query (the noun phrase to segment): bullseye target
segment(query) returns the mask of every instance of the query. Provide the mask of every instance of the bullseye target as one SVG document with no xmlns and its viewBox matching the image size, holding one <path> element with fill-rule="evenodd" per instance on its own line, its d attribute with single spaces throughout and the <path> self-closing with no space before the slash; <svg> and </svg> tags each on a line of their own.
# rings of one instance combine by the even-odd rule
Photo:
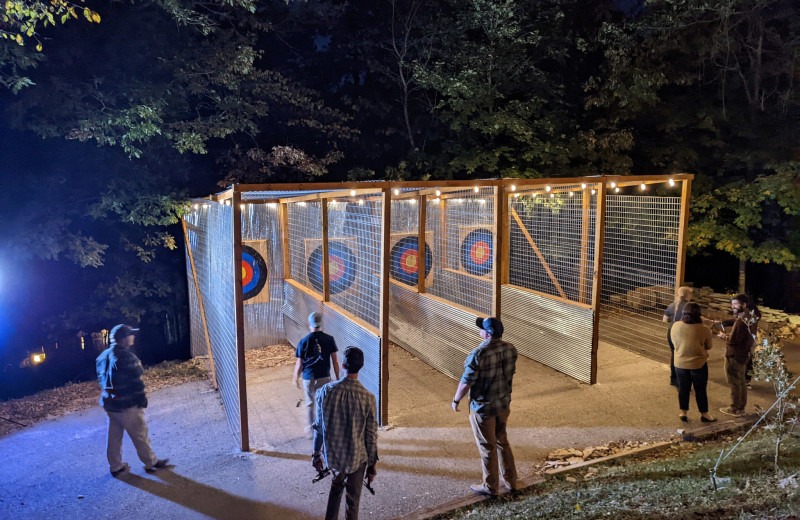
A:
<svg viewBox="0 0 800 520">
<path fill-rule="evenodd" d="M 491 230 L 484 228 L 478 228 L 471 231 L 462 239 L 460 249 L 460 257 L 462 267 L 467 273 L 478 276 L 485 276 L 491 273 L 493 265 L 493 236 Z"/>
<path fill-rule="evenodd" d="M 268 274 L 266 263 L 263 256 L 256 248 L 246 245 L 242 245 L 242 252 L 241 265 L 242 275 L 243 297 L 245 301 L 256 297 L 262 292 L 267 282 Z"/>
<path fill-rule="evenodd" d="M 350 247 L 343 243 L 331 241 L 328 248 L 329 258 L 329 268 L 330 294 L 338 294 L 350 288 L 355 280 L 356 276 L 356 258 Z M 309 282 L 316 291 L 323 292 L 323 257 L 322 246 L 318 245 L 309 255 L 307 263 L 307 275 Z"/>
<path fill-rule="evenodd" d="M 420 261 L 418 250 L 419 240 L 417 236 L 405 236 L 397 241 L 391 249 L 390 256 L 390 276 L 400 282 L 410 285 L 417 285 Z M 433 260 L 433 255 L 430 247 L 425 243 L 425 277 L 427 278 L 430 273 Z"/>
</svg>

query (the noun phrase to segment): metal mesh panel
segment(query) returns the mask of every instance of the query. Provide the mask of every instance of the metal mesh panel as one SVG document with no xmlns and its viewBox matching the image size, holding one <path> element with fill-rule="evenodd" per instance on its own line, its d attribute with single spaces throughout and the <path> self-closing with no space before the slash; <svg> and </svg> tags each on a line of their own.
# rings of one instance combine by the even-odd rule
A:
<svg viewBox="0 0 800 520">
<path fill-rule="evenodd" d="M 305 293 L 289 283 L 284 283 L 285 297 L 282 310 L 284 320 L 284 327 L 288 340 L 292 345 L 296 346 L 300 339 L 309 333 L 307 318 L 313 312 L 322 312 L 322 302 Z"/>
<path fill-rule="evenodd" d="M 252 303 L 246 299 L 244 303 L 245 348 L 253 348 L 286 343 L 286 334 L 283 327 L 283 317 L 281 309 L 283 304 L 283 284 L 284 274 L 282 234 L 281 230 L 278 204 L 242 204 L 242 236 L 243 244 L 252 246 L 264 254 L 268 273 L 267 280 L 269 297 L 267 302 Z"/>
<path fill-rule="evenodd" d="M 595 186 L 556 186 L 548 191 L 544 186 L 515 193 L 509 204 L 509 280 L 511 284 L 582 303 L 590 303 L 594 254 L 596 191 Z"/>
<path fill-rule="evenodd" d="M 197 255 L 198 234 L 194 225 L 189 222 L 189 219 L 196 223 L 197 217 L 194 212 L 185 217 L 186 235 L 188 240 L 185 251 L 188 286 L 188 294 L 190 317 L 190 347 L 192 357 L 203 356 L 208 355 L 208 350 L 200 308 L 200 302 L 197 296 L 197 288 L 192 270 L 192 263 L 190 259 L 189 251 L 191 250 L 193 255 Z M 195 263 L 202 259 L 194 258 Z"/>
<path fill-rule="evenodd" d="M 299 202 L 287 204 L 288 235 L 290 266 L 289 277 L 308 288 L 322 293 L 321 289 L 315 288 L 309 280 L 307 266 L 309 257 L 317 246 L 321 244 L 322 228 L 321 202 Z"/>
<path fill-rule="evenodd" d="M 196 239 L 196 246 L 193 250 L 198 281 L 201 290 L 219 390 L 225 408 L 229 426 L 237 439 L 241 437 L 238 386 L 238 368 L 236 342 L 236 335 L 233 230 L 233 208 L 216 202 L 205 201 L 196 203 L 196 207 L 185 219 L 192 227 L 197 237 L 190 237 L 190 244 Z"/>
<path fill-rule="evenodd" d="M 470 190 L 445 198 L 428 200 L 426 232 L 433 232 L 435 237 L 433 254 L 435 283 L 428 289 L 429 293 L 473 310 L 478 314 L 489 314 L 491 307 L 491 295 L 493 262 L 492 253 L 495 243 L 492 231 L 493 227 L 494 197 L 491 188 L 482 188 L 477 192 Z"/>
<path fill-rule="evenodd" d="M 591 383 L 591 367 L 593 317 L 593 311 L 584 307 L 552 299 L 508 286 L 502 286 L 502 318 L 505 328 L 504 339 L 514 344 L 520 354 L 553 368 L 584 382 Z"/>
<path fill-rule="evenodd" d="M 676 275 L 681 197 L 664 197 L 621 195 L 608 195 L 607 201 L 603 263 L 600 339 L 659 361 L 669 362 L 670 352 L 666 341 L 667 325 L 661 321 L 664 309 L 673 299 Z"/>
<path fill-rule="evenodd" d="M 331 302 L 375 327 L 379 327 L 380 287 L 380 265 L 381 209 L 382 203 L 378 200 L 356 201 L 328 201 L 329 269 Z"/>
<path fill-rule="evenodd" d="M 459 379 L 463 372 L 463 364 L 468 353 L 479 344 L 481 340 L 475 325 L 475 315 L 461 309 L 422 295 L 398 285 L 390 284 L 390 318 L 389 331 L 391 340 L 413 354 L 426 363 L 452 378 Z"/>
</svg>

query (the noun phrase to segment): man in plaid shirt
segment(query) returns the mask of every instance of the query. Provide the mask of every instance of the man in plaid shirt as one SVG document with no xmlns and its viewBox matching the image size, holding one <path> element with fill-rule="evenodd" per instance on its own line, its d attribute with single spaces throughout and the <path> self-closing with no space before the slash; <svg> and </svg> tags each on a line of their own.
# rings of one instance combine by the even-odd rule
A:
<svg viewBox="0 0 800 520">
<path fill-rule="evenodd" d="M 513 454 L 507 438 L 506 429 L 510 408 L 512 384 L 517 356 L 515 346 L 501 339 L 505 328 L 498 318 L 490 317 L 475 320 L 483 342 L 469 354 L 465 362 L 465 370 L 452 402 L 452 409 L 457 412 L 459 403 L 469 391 L 470 403 L 470 423 L 481 457 L 483 480 L 480 485 L 470 485 L 471 490 L 476 493 L 493 496 L 498 494 L 499 477 L 498 472 L 498 451 L 500 455 L 500 464 L 507 491 L 515 491 L 517 487 L 517 474 Z"/>
<path fill-rule="evenodd" d="M 318 470 L 324 469 L 323 455 L 328 468 L 333 472 L 333 478 L 326 511 L 326 520 L 337 520 L 343 491 L 346 489 L 346 520 L 357 520 L 362 484 L 366 472 L 366 479 L 370 484 L 377 474 L 376 465 L 378 460 L 377 447 L 377 413 L 376 398 L 358 380 L 358 373 L 364 364 L 364 353 L 357 347 L 346 347 L 342 367 L 347 371 L 346 377 L 323 386 L 316 394 L 316 420 L 314 424 L 314 451 L 311 464 Z"/>
</svg>

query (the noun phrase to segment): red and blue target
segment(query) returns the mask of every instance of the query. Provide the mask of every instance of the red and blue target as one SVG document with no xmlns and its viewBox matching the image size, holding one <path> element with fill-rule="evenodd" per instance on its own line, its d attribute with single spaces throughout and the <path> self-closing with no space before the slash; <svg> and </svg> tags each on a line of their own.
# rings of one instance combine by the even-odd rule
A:
<svg viewBox="0 0 800 520">
<path fill-rule="evenodd" d="M 417 236 L 406 236 L 396 242 L 392 248 L 390 254 L 390 276 L 398 281 L 408 285 L 418 285 L 419 262 L 418 245 L 419 241 Z M 431 249 L 426 242 L 425 247 L 425 277 L 429 276 L 433 260 Z"/>
<path fill-rule="evenodd" d="M 267 280 L 267 269 L 265 260 L 260 253 L 250 246 L 242 245 L 242 259 L 241 263 L 242 273 L 243 299 L 247 300 L 258 295 L 264 287 Z"/>
<path fill-rule="evenodd" d="M 482 227 L 481 229 L 476 229 L 467 234 L 461 243 L 460 252 L 461 263 L 463 268 L 467 273 L 479 276 L 483 276 L 487 275 L 491 272 L 493 264 L 493 235 L 491 231 Z"/>
<path fill-rule="evenodd" d="M 356 272 L 356 259 L 351 249 L 345 244 L 338 242 L 329 242 L 329 270 L 330 294 L 336 294 L 346 290 L 354 283 Z M 307 276 L 310 283 L 315 290 L 323 293 L 323 281 L 322 246 L 320 245 L 310 254 L 307 265 Z"/>
</svg>

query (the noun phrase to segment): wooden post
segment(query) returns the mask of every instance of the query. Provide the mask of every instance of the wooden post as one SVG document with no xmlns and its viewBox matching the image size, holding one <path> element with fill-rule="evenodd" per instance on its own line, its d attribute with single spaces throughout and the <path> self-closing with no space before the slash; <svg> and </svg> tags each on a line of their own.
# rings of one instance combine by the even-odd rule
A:
<svg viewBox="0 0 800 520">
<path fill-rule="evenodd" d="M 511 214 L 517 223 L 526 239 L 538 258 L 549 277 L 552 282 L 561 296 L 563 298 L 568 299 L 564 291 L 535 242 L 522 221 L 517 212 L 513 207 L 511 210 Z"/>
<path fill-rule="evenodd" d="M 185 220 L 181 218 L 182 227 L 186 246 L 190 262 L 194 284 L 196 291 L 196 296 L 198 300 L 200 314 L 203 327 L 205 340 L 210 361 L 212 380 L 215 390 L 218 390 L 218 385 L 210 339 L 206 317 L 204 309 L 202 294 L 199 286 L 193 254 L 188 237 Z"/>
<path fill-rule="evenodd" d="M 321 201 L 322 231 L 322 247 L 323 291 L 323 301 L 326 302 L 330 301 L 330 276 L 329 253 L 329 247 L 328 228 L 329 224 L 328 219 L 328 199 L 324 198 Z"/>
<path fill-rule="evenodd" d="M 492 251 L 492 260 L 493 264 L 492 275 L 492 315 L 499 318 L 501 314 L 501 292 L 503 281 L 503 275 L 507 267 L 504 262 L 504 252 L 507 247 L 504 235 L 504 225 L 506 221 L 507 200 L 504 186 L 501 185 L 493 187 L 494 207 L 492 229 L 494 239 L 494 243 Z"/>
<path fill-rule="evenodd" d="M 441 207 L 440 212 L 440 231 L 442 239 L 442 247 L 439 253 L 441 257 L 441 268 L 449 268 L 447 255 L 448 245 L 447 211 L 447 199 L 439 197 Z"/>
<path fill-rule="evenodd" d="M 388 391 L 389 369 L 389 334 L 390 276 L 390 251 L 391 229 L 391 188 L 383 188 L 382 200 L 381 239 L 380 268 L 380 312 L 379 316 L 380 322 L 379 326 L 380 334 L 380 398 L 379 423 L 385 426 L 388 422 Z"/>
<path fill-rule="evenodd" d="M 588 187 L 582 191 L 581 233 L 580 246 L 579 277 L 579 294 L 578 301 L 581 303 L 587 303 L 588 299 L 587 288 L 588 283 L 587 276 L 589 244 L 590 205 L 591 201 L 590 188 Z"/>
<path fill-rule="evenodd" d="M 245 347 L 244 332 L 242 269 L 242 227 L 241 204 L 241 193 L 234 184 L 232 196 L 233 216 L 233 273 L 235 293 L 235 310 L 238 383 L 241 441 L 241 451 L 249 451 L 249 438 L 246 384 Z"/>
<path fill-rule="evenodd" d="M 422 194 L 419 198 L 418 223 L 418 284 L 418 291 L 421 295 L 426 292 L 426 272 L 427 268 L 426 259 L 426 231 L 427 209 L 427 196 Z"/>
<path fill-rule="evenodd" d="M 602 275 L 606 203 L 606 183 L 599 183 L 597 190 L 595 236 L 595 241 L 592 283 L 592 299 L 591 303 L 593 312 L 592 345 L 591 362 L 591 372 L 590 383 L 594 385 L 597 381 L 597 353 L 599 341 L 599 325 L 600 303 L 602 292 Z"/>
<path fill-rule="evenodd" d="M 290 251 L 289 240 L 288 208 L 288 203 L 280 203 L 280 214 L 279 214 L 282 237 L 283 251 L 283 267 L 284 271 L 283 278 L 288 279 L 292 278 L 291 273 Z"/>
<path fill-rule="evenodd" d="M 686 244 L 686 237 L 688 230 L 691 191 L 692 179 L 686 179 L 682 181 L 681 204 L 680 212 L 676 270 L 675 285 L 676 290 L 684 284 L 685 270 Z"/>
</svg>

